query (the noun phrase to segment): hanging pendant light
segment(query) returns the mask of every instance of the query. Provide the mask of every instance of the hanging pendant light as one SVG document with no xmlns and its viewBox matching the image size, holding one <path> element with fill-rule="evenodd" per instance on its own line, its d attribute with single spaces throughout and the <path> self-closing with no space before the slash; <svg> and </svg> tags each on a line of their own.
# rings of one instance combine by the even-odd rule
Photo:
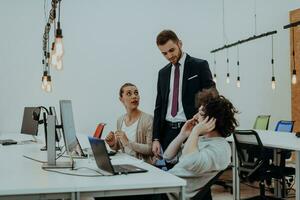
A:
<svg viewBox="0 0 300 200">
<path fill-rule="evenodd" d="M 44 71 L 43 74 L 42 78 L 42 82 L 41 86 L 42 90 L 46 91 L 47 81 L 47 71 Z"/>
<path fill-rule="evenodd" d="M 241 87 L 240 80 L 239 65 L 240 64 L 239 61 L 239 47 L 237 44 L 237 80 L 236 85 L 239 89 Z"/>
<path fill-rule="evenodd" d="M 293 53 L 292 51 L 293 64 L 292 79 L 292 84 L 294 84 L 294 86 L 297 82 L 296 70 L 295 59 L 295 45 L 294 40 L 295 42 L 294 37 L 294 26 L 292 29 L 292 39 Z"/>
<path fill-rule="evenodd" d="M 64 54 L 64 50 L 63 39 L 62 30 L 60 24 L 60 8 L 61 0 L 58 0 L 58 16 L 57 27 L 55 37 L 55 53 L 57 57 L 57 60 L 63 59 L 62 58 Z M 61 68 L 59 69 L 62 69 L 62 65 Z"/>
<path fill-rule="evenodd" d="M 230 82 L 229 66 L 228 50 L 227 48 L 226 52 L 227 60 L 226 58 L 227 68 L 226 81 L 227 84 L 231 83 Z"/>
<path fill-rule="evenodd" d="M 272 57 L 271 61 L 272 67 L 272 71 L 271 86 L 272 90 L 275 90 L 276 88 L 276 84 L 274 72 L 274 47 L 273 42 L 274 44 L 274 39 L 273 34 L 271 38 L 272 44 Z"/>
<path fill-rule="evenodd" d="M 216 84 L 217 83 L 217 79 L 216 68 L 216 56 L 214 52 L 214 69 L 213 80 L 215 83 Z"/>
<path fill-rule="evenodd" d="M 63 38 L 61 26 L 60 21 L 60 8 L 61 0 L 52 0 L 51 3 L 51 10 L 50 10 L 48 19 L 44 19 L 46 20 L 46 25 L 44 30 L 43 41 L 43 68 L 42 85 L 41 85 L 43 90 L 47 92 L 51 92 L 53 88 L 52 85 L 52 79 L 50 75 L 50 66 L 55 68 L 58 70 L 62 70 L 63 68 L 63 60 L 62 60 L 64 53 L 64 49 L 62 39 Z M 54 40 L 55 40 L 51 45 L 51 52 L 50 49 L 50 35 L 49 35 L 51 28 L 51 24 L 55 25 L 54 26 Z M 56 15 L 57 3 L 58 5 L 58 12 L 57 29 L 56 26 Z"/>
</svg>

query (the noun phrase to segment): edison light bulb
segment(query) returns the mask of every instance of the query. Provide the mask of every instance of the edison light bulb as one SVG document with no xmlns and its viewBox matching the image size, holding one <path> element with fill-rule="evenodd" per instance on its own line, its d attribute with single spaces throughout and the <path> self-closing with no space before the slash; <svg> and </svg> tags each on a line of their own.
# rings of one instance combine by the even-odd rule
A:
<svg viewBox="0 0 300 200">
<path fill-rule="evenodd" d="M 47 81 L 47 75 L 45 75 L 45 72 L 42 78 L 42 89 L 45 90 L 46 89 Z"/>
<path fill-rule="evenodd" d="M 53 50 L 53 55 L 51 52 L 51 59 L 50 57 L 51 61 L 50 63 L 52 67 L 56 68 L 57 66 L 57 61 L 58 63 L 57 58 L 57 56 Z"/>
<path fill-rule="evenodd" d="M 272 90 L 275 90 L 276 86 L 275 79 L 274 75 L 272 78 L 272 85 L 271 83 Z"/>
<path fill-rule="evenodd" d="M 240 88 L 241 84 L 240 86 L 240 77 L 238 75 L 237 79 L 237 83 L 236 83 L 238 88 Z"/>
<path fill-rule="evenodd" d="M 292 77 L 292 84 L 296 84 L 297 82 L 296 74 L 293 74 Z"/>
<path fill-rule="evenodd" d="M 213 80 L 216 84 L 217 82 L 217 77 L 215 73 L 214 75 Z"/>
<path fill-rule="evenodd" d="M 47 79 L 46 92 L 52 92 L 52 87 L 51 80 L 51 76 L 49 75 L 48 74 Z"/>
<path fill-rule="evenodd" d="M 46 90 L 46 86 L 42 80 L 41 88 L 43 88 L 41 89 L 45 91 Z"/>
<path fill-rule="evenodd" d="M 58 59 L 57 61 L 56 68 L 57 70 L 61 71 L 63 68 L 63 64 L 62 59 Z"/>
<path fill-rule="evenodd" d="M 292 84 L 296 84 L 297 82 L 296 71 L 294 68 L 292 75 Z"/>
<path fill-rule="evenodd" d="M 48 82 L 46 88 L 46 92 L 50 92 L 48 93 L 52 92 L 52 86 L 51 82 Z"/>
<path fill-rule="evenodd" d="M 62 39 L 62 37 L 56 37 L 55 42 L 55 53 L 57 57 L 57 59 L 61 59 L 64 53 L 64 49 Z"/>
<path fill-rule="evenodd" d="M 229 73 L 227 73 L 226 82 L 228 85 L 230 82 L 230 80 Z"/>
</svg>

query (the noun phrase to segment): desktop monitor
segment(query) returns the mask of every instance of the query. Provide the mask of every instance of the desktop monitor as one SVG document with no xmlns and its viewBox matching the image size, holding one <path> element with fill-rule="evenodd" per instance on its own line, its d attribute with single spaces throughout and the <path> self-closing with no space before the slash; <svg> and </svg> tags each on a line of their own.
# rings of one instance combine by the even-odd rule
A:
<svg viewBox="0 0 300 200">
<path fill-rule="evenodd" d="M 38 132 L 39 118 L 41 110 L 41 108 L 39 107 L 25 107 L 24 109 L 22 125 L 21 129 L 21 133 L 24 134 L 28 134 L 30 135 L 37 136 Z"/>
<path fill-rule="evenodd" d="M 79 143 L 76 136 L 75 126 L 73 116 L 72 105 L 71 100 L 60 100 L 60 107 L 61 121 L 64 139 L 65 140 L 65 144 L 67 151 L 68 154 L 73 155 L 74 155 L 75 152 L 77 155 L 85 157 L 85 156 Z"/>
</svg>

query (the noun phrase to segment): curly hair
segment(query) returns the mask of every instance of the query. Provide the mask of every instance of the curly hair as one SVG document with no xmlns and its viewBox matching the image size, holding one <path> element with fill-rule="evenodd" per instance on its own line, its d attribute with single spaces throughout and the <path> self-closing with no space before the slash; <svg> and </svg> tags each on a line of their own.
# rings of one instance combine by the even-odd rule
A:
<svg viewBox="0 0 300 200">
<path fill-rule="evenodd" d="M 196 96 L 196 107 L 198 108 L 203 105 L 204 118 L 208 116 L 209 116 L 210 119 L 212 117 L 216 119 L 216 123 L 215 128 L 214 130 L 218 131 L 221 135 L 223 137 L 227 137 L 231 135 L 234 131 L 236 126 L 238 126 L 238 122 L 235 118 L 235 114 L 239 113 L 238 112 L 238 111 L 233 105 L 230 101 L 223 96 L 218 94 L 217 90 L 214 88 L 210 89 L 207 89 L 197 93 Z"/>
</svg>

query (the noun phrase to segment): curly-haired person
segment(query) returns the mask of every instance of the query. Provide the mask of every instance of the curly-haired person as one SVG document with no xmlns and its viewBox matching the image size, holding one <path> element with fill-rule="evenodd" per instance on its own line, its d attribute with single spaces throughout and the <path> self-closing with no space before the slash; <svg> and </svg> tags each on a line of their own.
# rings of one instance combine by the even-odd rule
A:
<svg viewBox="0 0 300 200">
<path fill-rule="evenodd" d="M 224 169 L 229 165 L 231 156 L 231 147 L 225 139 L 227 137 L 233 132 L 238 123 L 234 115 L 239 112 L 234 107 L 230 101 L 223 96 L 218 94 L 217 89 L 209 89 L 198 93 L 196 96 L 196 105 L 199 109 L 197 114 L 190 120 L 186 121 L 179 134 L 169 145 L 164 154 L 164 158 L 168 161 L 178 162 L 169 172 L 186 180 L 187 182 L 184 195 L 186 199 L 190 199 L 193 196 L 220 171 Z M 178 199 L 178 194 L 173 194 L 168 194 L 170 199 Z"/>
</svg>

